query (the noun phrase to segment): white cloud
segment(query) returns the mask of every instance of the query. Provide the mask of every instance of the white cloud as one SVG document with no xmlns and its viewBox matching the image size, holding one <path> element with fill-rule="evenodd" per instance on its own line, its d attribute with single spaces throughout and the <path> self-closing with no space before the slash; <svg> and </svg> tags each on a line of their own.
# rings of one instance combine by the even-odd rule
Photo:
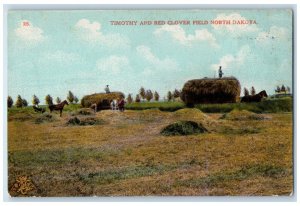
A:
<svg viewBox="0 0 300 206">
<path fill-rule="evenodd" d="M 70 53 L 59 50 L 52 52 L 48 52 L 44 53 L 43 58 L 47 59 L 49 61 L 53 62 L 57 62 L 67 64 L 77 61 L 81 58 L 80 57 L 78 54 L 74 53 Z"/>
<path fill-rule="evenodd" d="M 220 67 L 218 66 L 222 66 L 222 69 L 227 70 L 225 69 L 230 69 L 234 67 L 241 66 L 243 65 L 247 57 L 250 53 L 250 48 L 248 45 L 244 45 L 239 51 L 236 55 L 228 54 L 220 58 L 219 63 L 215 64 L 212 64 L 211 67 L 212 70 L 216 70 Z"/>
<path fill-rule="evenodd" d="M 76 33 L 79 37 L 82 40 L 91 43 L 96 43 L 112 47 L 128 46 L 129 42 L 128 38 L 125 37 L 118 33 L 108 34 L 103 34 L 101 30 L 101 24 L 98 22 L 91 22 L 87 19 L 81 19 L 76 23 L 75 28 Z"/>
<path fill-rule="evenodd" d="M 139 45 L 141 46 L 136 47 L 137 53 L 142 57 L 148 62 L 150 67 L 145 69 L 144 72 L 144 74 L 151 74 L 155 72 L 156 71 L 162 71 L 160 72 L 167 71 L 177 71 L 179 68 L 177 62 L 172 59 L 168 58 L 162 59 L 159 58 L 153 54 L 150 48 L 144 45 Z"/>
<path fill-rule="evenodd" d="M 268 42 L 272 40 L 286 40 L 288 37 L 288 31 L 287 29 L 282 27 L 272 26 L 269 31 L 265 32 L 259 32 L 256 38 L 257 43 L 264 43 Z"/>
<path fill-rule="evenodd" d="M 127 69 L 128 69 L 129 65 L 129 61 L 127 57 L 123 56 L 117 56 L 113 55 L 106 58 L 104 58 L 97 60 L 96 65 L 97 69 L 102 72 L 111 74 L 117 74 L 121 73 L 122 70 Z"/>
<path fill-rule="evenodd" d="M 43 41 L 45 38 L 43 34 L 43 30 L 41 28 L 33 26 L 32 22 L 31 22 L 27 20 L 22 20 L 20 23 L 19 27 L 15 29 L 15 32 L 16 36 L 24 42 L 28 44 L 34 44 Z"/>
<path fill-rule="evenodd" d="M 190 46 L 191 45 L 194 43 L 199 42 L 207 42 L 211 45 L 215 47 L 218 47 L 218 45 L 215 38 L 212 33 L 211 33 L 206 29 L 196 30 L 194 35 L 188 34 L 186 34 L 185 30 L 179 25 L 165 25 L 159 28 L 154 31 L 154 34 L 158 36 L 165 32 L 170 34 L 174 40 L 178 41 L 181 44 Z"/>
<path fill-rule="evenodd" d="M 256 32 L 260 29 L 255 25 L 257 24 L 233 24 L 232 25 L 233 21 L 240 21 L 251 20 L 246 18 L 237 13 L 232 13 L 228 15 L 224 14 L 220 14 L 213 20 L 216 21 L 230 20 L 231 24 L 212 24 L 212 26 L 215 30 L 219 31 L 223 31 L 225 30 L 229 32 L 234 35 L 239 35 L 243 33 L 250 32 Z"/>
</svg>

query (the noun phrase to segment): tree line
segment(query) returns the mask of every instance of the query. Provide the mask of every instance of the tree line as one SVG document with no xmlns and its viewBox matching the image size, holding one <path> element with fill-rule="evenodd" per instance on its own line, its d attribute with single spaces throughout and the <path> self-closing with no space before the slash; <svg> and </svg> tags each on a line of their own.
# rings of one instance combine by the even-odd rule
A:
<svg viewBox="0 0 300 206">
<path fill-rule="evenodd" d="M 276 90 L 275 88 L 275 93 L 279 94 L 282 93 L 286 94 L 290 94 L 291 90 L 290 91 L 290 87 L 283 85 L 280 87 L 281 86 L 277 86 Z M 245 86 L 244 89 L 244 96 L 249 96 L 251 94 L 252 96 L 256 94 L 256 91 L 254 87 L 252 86 L 250 90 L 250 93 L 249 91 Z"/>
<path fill-rule="evenodd" d="M 28 105 L 28 104 L 27 100 L 21 97 L 21 95 L 18 95 L 16 100 L 15 105 L 11 96 L 8 96 L 7 101 L 8 108 L 10 108 L 14 105 L 19 108 L 23 107 L 27 107 Z M 79 100 L 71 91 L 69 91 L 67 97 L 68 102 L 72 104 L 75 103 L 76 105 L 79 101 Z M 48 105 L 53 105 L 53 98 L 49 93 L 45 98 L 45 103 Z M 40 100 L 34 93 L 32 100 L 32 104 L 36 106 L 38 106 L 40 102 Z M 55 100 L 57 104 L 61 103 L 61 100 L 58 96 Z"/>
<path fill-rule="evenodd" d="M 156 91 L 153 92 L 151 89 L 146 89 L 143 87 L 141 87 L 137 95 L 136 94 L 134 101 L 132 95 L 133 94 L 128 94 L 127 99 L 126 99 L 128 103 L 136 102 L 138 103 L 145 100 L 149 102 L 152 100 L 157 101 L 159 101 L 160 97 L 159 93 Z M 176 98 L 180 97 L 180 91 L 176 89 L 173 92 L 169 91 L 168 90 L 166 97 L 167 95 L 167 101 L 174 101 Z"/>
</svg>

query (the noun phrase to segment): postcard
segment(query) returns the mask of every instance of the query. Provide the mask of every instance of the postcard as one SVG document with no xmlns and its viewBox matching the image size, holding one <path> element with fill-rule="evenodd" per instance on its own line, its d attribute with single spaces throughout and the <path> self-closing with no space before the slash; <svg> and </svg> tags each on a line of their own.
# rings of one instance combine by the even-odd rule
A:
<svg viewBox="0 0 300 206">
<path fill-rule="evenodd" d="M 294 189 L 293 140 L 293 11 L 289 9 L 186 9 L 182 10 L 9 10 L 7 20 L 7 66 L 8 89 L 7 94 L 8 193 L 11 198 L 18 197 L 172 196 L 292 196 Z"/>
</svg>

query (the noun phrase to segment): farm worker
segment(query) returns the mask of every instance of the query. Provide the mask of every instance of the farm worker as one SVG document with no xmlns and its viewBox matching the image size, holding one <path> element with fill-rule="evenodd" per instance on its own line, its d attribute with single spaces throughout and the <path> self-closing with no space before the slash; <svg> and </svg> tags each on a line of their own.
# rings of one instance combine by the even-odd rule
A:
<svg viewBox="0 0 300 206">
<path fill-rule="evenodd" d="M 119 110 L 122 112 L 124 111 L 125 101 L 123 97 L 118 103 Z"/>
<path fill-rule="evenodd" d="M 113 99 L 111 102 L 111 109 L 114 110 L 116 109 L 115 101 Z"/>
<path fill-rule="evenodd" d="M 106 85 L 105 89 L 104 89 L 106 93 L 110 93 L 109 85 Z"/>
<path fill-rule="evenodd" d="M 219 78 L 222 78 L 222 76 L 224 73 L 222 71 L 222 66 L 219 66 Z"/>
</svg>

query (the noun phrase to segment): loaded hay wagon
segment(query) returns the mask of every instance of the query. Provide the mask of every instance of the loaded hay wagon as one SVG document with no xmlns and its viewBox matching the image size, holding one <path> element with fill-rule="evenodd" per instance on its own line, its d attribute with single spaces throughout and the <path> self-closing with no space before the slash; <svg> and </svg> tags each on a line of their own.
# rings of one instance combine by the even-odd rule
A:
<svg viewBox="0 0 300 206">
<path fill-rule="evenodd" d="M 106 109 L 110 109 L 110 103 L 114 100 L 119 100 L 125 97 L 125 95 L 121 92 L 111 92 L 109 93 L 97 93 L 89 95 L 84 96 L 81 100 L 81 103 L 82 107 L 88 108 L 95 104 L 97 105 L 97 111 Z"/>
<path fill-rule="evenodd" d="M 222 103 L 235 103 L 239 100 L 241 88 L 239 81 L 234 77 L 224 77 L 222 78 L 207 78 L 190 80 L 185 83 L 182 90 L 181 94 L 181 98 L 187 106 L 192 106 L 195 104 L 199 104 Z"/>
</svg>

